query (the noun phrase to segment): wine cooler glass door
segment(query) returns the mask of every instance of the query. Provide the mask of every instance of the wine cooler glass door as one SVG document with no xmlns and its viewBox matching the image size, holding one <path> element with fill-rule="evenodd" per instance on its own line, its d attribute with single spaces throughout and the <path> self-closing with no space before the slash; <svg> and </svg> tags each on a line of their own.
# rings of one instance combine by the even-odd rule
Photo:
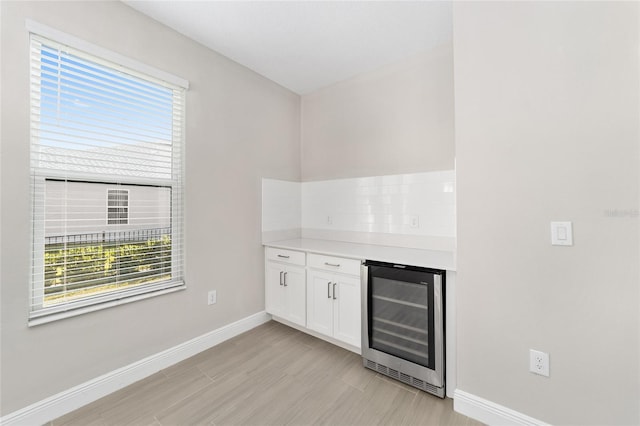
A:
<svg viewBox="0 0 640 426">
<path fill-rule="evenodd" d="M 433 336 L 433 282 L 423 281 L 427 278 L 433 281 L 433 276 L 424 277 L 418 282 L 405 281 L 373 276 L 371 283 L 371 315 L 370 346 L 375 349 L 407 360 L 431 369 L 434 369 L 434 343 L 429 341 Z"/>
</svg>

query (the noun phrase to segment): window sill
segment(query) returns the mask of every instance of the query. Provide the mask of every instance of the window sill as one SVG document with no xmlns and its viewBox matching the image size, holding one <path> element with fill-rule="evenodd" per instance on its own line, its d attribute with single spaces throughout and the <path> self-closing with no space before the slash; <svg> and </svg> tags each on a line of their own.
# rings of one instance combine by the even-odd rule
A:
<svg viewBox="0 0 640 426">
<path fill-rule="evenodd" d="M 28 326 L 31 327 L 52 322 L 93 312 L 129 303 L 179 291 L 187 289 L 184 283 L 181 285 L 140 294 L 112 300 L 90 305 L 80 307 L 66 311 L 62 311 L 36 317 L 29 318 L 28 322 Z"/>
</svg>

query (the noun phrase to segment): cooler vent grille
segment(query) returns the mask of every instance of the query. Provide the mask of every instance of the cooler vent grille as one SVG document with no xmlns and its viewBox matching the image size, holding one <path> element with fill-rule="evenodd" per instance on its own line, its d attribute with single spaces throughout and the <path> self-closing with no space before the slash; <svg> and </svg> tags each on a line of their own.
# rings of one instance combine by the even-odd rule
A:
<svg viewBox="0 0 640 426">
<path fill-rule="evenodd" d="M 422 380 L 398 371 L 398 370 L 391 369 L 386 366 L 367 359 L 363 358 L 363 364 L 365 367 L 384 375 L 405 383 L 411 386 L 440 397 L 444 399 L 444 388 L 439 388 L 429 383 Z"/>
</svg>

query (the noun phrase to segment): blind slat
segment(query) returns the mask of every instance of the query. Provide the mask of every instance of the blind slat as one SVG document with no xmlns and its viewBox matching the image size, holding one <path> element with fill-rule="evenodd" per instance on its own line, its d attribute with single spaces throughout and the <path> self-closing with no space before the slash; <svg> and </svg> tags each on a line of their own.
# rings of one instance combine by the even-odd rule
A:
<svg viewBox="0 0 640 426">
<path fill-rule="evenodd" d="M 90 125 L 93 127 L 97 127 L 107 129 L 112 126 L 114 121 L 118 122 L 121 128 L 125 129 L 129 129 L 133 132 L 144 132 L 140 135 L 147 136 L 154 136 L 159 139 L 167 138 L 165 137 L 171 130 L 170 126 L 174 123 L 169 123 L 169 126 L 165 127 L 145 125 L 141 127 L 141 123 L 123 118 L 117 118 L 113 117 L 109 120 L 100 119 L 99 117 L 105 118 L 104 114 L 100 116 L 94 115 L 86 115 L 85 117 L 86 121 L 82 122 L 73 120 L 66 117 L 57 117 L 57 120 L 66 122 L 71 124 L 82 125 Z M 80 108 L 69 107 L 69 109 L 74 111 L 76 114 L 80 112 Z M 40 112 L 32 112 L 39 120 L 41 119 Z"/>
</svg>

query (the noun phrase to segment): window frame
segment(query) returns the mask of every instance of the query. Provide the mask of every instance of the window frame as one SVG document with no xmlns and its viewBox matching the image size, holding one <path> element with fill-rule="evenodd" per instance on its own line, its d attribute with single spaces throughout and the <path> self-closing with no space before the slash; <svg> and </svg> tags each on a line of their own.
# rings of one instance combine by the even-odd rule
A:
<svg viewBox="0 0 640 426">
<path fill-rule="evenodd" d="M 176 105 L 175 90 L 181 90 L 179 102 L 181 108 L 178 140 L 172 135 L 172 179 L 164 179 L 162 186 L 170 187 L 172 191 L 170 202 L 172 246 L 171 250 L 172 274 L 176 271 L 177 276 L 172 276 L 171 280 L 158 283 L 141 284 L 119 290 L 104 292 L 51 306 L 44 306 L 44 269 L 45 235 L 44 226 L 36 226 L 38 216 L 44 219 L 45 209 L 44 190 L 46 180 L 63 177 L 70 180 L 77 176 L 85 180 L 88 176 L 65 172 L 63 176 L 55 170 L 35 170 L 33 164 L 30 167 L 32 178 L 32 197 L 31 220 L 32 228 L 31 279 L 29 285 L 29 302 L 28 325 L 32 326 L 107 308 L 185 289 L 185 278 L 184 209 L 185 115 L 184 111 L 185 95 L 189 85 L 188 81 L 111 51 L 31 20 L 26 20 L 26 27 L 30 42 L 33 36 L 80 51 L 105 62 L 109 68 L 129 73 L 135 77 L 156 83 L 161 80 L 165 86 L 174 90 L 174 98 L 172 102 L 174 110 L 174 119 Z M 151 180 L 146 182 L 144 178 L 123 179 L 122 183 L 152 184 L 157 186 L 162 179 Z M 35 115 L 39 113 L 40 104 L 35 105 L 31 94 L 31 106 L 30 123 L 33 127 Z M 130 224 L 130 195 L 127 189 L 127 194 L 127 224 Z M 30 146 L 31 151 L 38 136 L 31 129 Z M 107 223 L 109 207 L 108 192 L 107 192 Z M 34 91 L 32 79 L 30 83 L 30 94 Z"/>
<path fill-rule="evenodd" d="M 115 225 L 128 225 L 130 217 L 130 191 L 127 189 L 120 189 L 110 188 L 106 190 L 107 192 L 107 199 L 106 222 L 106 226 Z M 110 205 L 112 198 L 110 197 L 111 193 L 116 191 L 122 193 L 126 193 L 126 205 Z M 110 218 L 110 210 L 114 209 L 119 214 L 118 209 L 122 209 L 126 214 L 124 218 L 122 217 Z M 112 201 L 123 201 L 116 198 L 116 199 Z"/>
</svg>

